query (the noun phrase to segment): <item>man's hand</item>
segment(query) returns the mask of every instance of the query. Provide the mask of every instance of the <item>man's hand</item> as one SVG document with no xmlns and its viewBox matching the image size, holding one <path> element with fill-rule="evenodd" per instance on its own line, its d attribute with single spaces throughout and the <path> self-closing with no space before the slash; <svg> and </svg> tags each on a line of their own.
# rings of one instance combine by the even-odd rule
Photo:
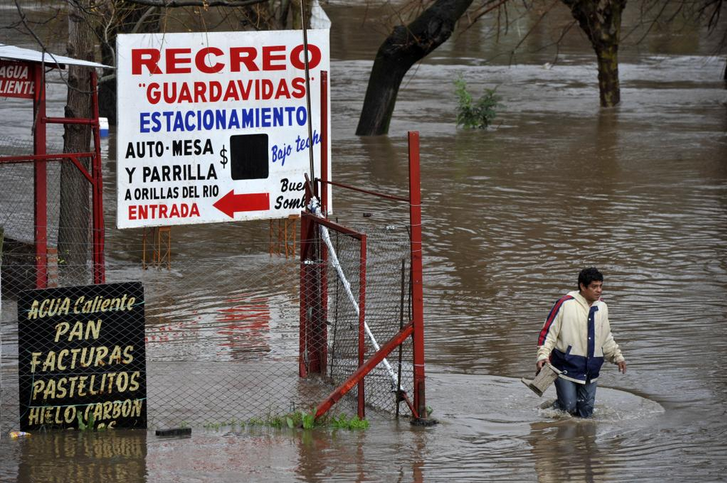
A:
<svg viewBox="0 0 727 483">
<path fill-rule="evenodd" d="M 548 359 L 543 359 L 536 362 L 536 370 L 537 368 L 536 374 L 539 373 L 543 366 L 546 364 L 547 360 Z"/>
<path fill-rule="evenodd" d="M 617 363 L 619 371 L 620 372 L 624 374 L 626 373 L 627 366 L 625 361 L 622 361 Z"/>
</svg>

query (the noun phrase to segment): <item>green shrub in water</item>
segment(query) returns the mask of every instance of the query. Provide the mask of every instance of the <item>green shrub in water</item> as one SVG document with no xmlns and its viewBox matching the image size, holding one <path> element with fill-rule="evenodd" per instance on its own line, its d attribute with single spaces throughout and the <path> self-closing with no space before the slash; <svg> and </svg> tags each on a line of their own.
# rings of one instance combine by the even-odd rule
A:
<svg viewBox="0 0 727 483">
<path fill-rule="evenodd" d="M 461 75 L 453 82 L 456 88 L 455 92 L 458 98 L 457 115 L 457 126 L 461 126 L 467 129 L 484 129 L 491 125 L 497 115 L 496 109 L 502 106 L 500 103 L 501 98 L 495 94 L 496 89 L 485 89 L 483 95 L 475 102 L 467 89 L 466 83 Z"/>
<path fill-rule="evenodd" d="M 262 426 L 266 423 L 262 419 L 253 417 L 248 420 L 247 423 L 248 426 Z"/>
<path fill-rule="evenodd" d="M 369 421 L 360 419 L 358 416 L 349 417 L 344 414 L 340 414 L 339 416 L 334 416 L 330 419 L 329 423 L 332 428 L 337 429 L 346 429 L 350 430 L 361 429 L 368 429 L 369 425 Z"/>
<path fill-rule="evenodd" d="M 315 410 L 311 410 L 308 414 L 300 411 L 295 411 L 284 415 L 269 413 L 265 419 L 255 418 L 250 418 L 245 424 L 245 421 L 239 421 L 240 428 L 246 427 L 251 428 L 258 426 L 265 426 L 277 429 L 289 428 L 290 429 L 300 428 L 308 430 L 318 427 L 328 427 L 334 429 L 346 429 L 350 430 L 361 429 L 367 429 L 369 426 L 369 421 L 360 419 L 356 416 L 350 417 L 344 414 L 329 417 L 327 416 L 316 420 L 315 415 Z M 203 427 L 208 430 L 220 430 L 221 427 L 230 425 L 234 429 L 239 422 L 234 419 L 223 423 L 209 422 L 204 424 Z M 80 428 L 86 430 L 86 426 L 79 420 Z"/>
<path fill-rule="evenodd" d="M 305 429 L 313 429 L 315 426 L 316 422 L 315 418 L 315 414 L 316 413 L 313 412 L 306 414 L 305 413 L 302 417 L 302 427 Z"/>
<path fill-rule="evenodd" d="M 89 411 L 88 421 L 85 423 L 83 422 L 82 413 L 81 411 L 77 411 L 77 417 L 78 427 L 79 431 L 83 431 L 90 432 L 94 431 L 95 420 L 95 416 L 93 412 Z"/>
</svg>

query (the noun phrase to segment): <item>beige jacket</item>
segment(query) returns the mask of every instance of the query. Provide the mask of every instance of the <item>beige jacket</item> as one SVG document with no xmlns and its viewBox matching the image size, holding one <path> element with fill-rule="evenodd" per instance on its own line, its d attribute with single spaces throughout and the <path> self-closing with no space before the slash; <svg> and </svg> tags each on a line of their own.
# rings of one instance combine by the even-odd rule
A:
<svg viewBox="0 0 727 483">
<path fill-rule="evenodd" d="M 537 361 L 548 359 L 553 366 L 562 371 L 561 377 L 579 383 L 597 380 L 604 360 L 614 363 L 625 361 L 620 349 L 612 335 L 608 315 L 608 306 L 600 300 L 590 306 L 578 291 L 573 291 L 556 302 L 544 324 L 538 340 Z"/>
</svg>

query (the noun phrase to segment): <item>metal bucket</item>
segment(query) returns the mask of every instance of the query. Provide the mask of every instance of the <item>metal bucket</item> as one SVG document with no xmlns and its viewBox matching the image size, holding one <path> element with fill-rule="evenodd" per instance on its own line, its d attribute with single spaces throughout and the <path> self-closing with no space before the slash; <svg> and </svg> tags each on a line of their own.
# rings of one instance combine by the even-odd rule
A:
<svg viewBox="0 0 727 483">
<path fill-rule="evenodd" d="M 534 379 L 521 378 L 521 382 L 524 384 L 539 396 L 542 396 L 546 390 L 558 377 L 561 372 L 548 363 L 547 362 L 536 375 Z"/>
</svg>

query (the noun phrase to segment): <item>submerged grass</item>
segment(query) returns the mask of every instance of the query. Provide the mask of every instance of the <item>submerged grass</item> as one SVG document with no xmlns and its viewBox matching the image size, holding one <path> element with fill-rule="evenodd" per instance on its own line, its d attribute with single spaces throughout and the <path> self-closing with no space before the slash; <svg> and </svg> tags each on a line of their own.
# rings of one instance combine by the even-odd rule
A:
<svg viewBox="0 0 727 483">
<path fill-rule="evenodd" d="M 300 429 L 309 430 L 317 428 L 327 428 L 335 430 L 345 429 L 350 430 L 355 430 L 368 429 L 370 423 L 365 419 L 361 419 L 357 416 L 350 416 L 342 413 L 337 415 L 325 416 L 316 420 L 314 411 L 308 412 L 295 411 L 287 414 L 268 414 L 265 419 L 255 417 L 251 418 L 246 421 L 234 419 L 222 422 L 208 422 L 203 425 L 204 429 L 218 431 L 224 428 L 229 428 L 233 430 L 239 426 L 239 429 L 259 427 L 268 427 L 276 429 Z"/>
</svg>

